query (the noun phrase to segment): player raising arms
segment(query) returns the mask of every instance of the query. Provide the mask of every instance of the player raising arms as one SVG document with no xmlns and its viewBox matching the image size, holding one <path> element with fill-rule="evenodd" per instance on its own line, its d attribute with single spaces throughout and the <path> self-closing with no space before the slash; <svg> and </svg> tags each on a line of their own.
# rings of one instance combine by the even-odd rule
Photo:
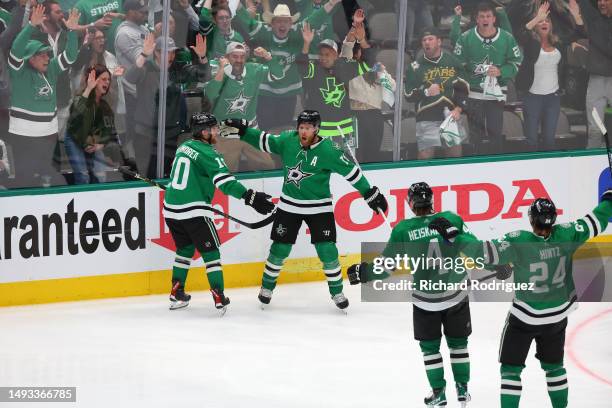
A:
<svg viewBox="0 0 612 408">
<path fill-rule="evenodd" d="M 206 272 L 216 309 L 224 309 L 231 302 L 224 294 L 224 283 L 219 248 L 220 242 L 211 213 L 206 209 L 210 206 L 216 188 L 228 195 L 244 200 L 246 204 L 252 207 L 261 214 L 266 214 L 272 211 L 274 207 L 269 195 L 248 189 L 229 172 L 223 158 L 213 147 L 219 134 L 219 127 L 215 117 L 208 113 L 197 113 L 192 116 L 191 121 L 193 137 L 182 144 L 177 150 L 170 174 L 171 181 L 167 186 L 164 202 L 163 214 L 176 246 L 176 254 L 172 276 L 172 290 L 170 296 L 171 310 L 187 307 L 191 296 L 184 291 L 185 283 L 192 258 L 196 249 L 200 252 L 206 266 Z"/>
<path fill-rule="evenodd" d="M 371 187 L 365 176 L 357 165 L 347 160 L 342 151 L 335 147 L 329 139 L 318 136 L 321 119 L 319 112 L 311 110 L 305 110 L 299 114 L 297 121 L 297 130 L 283 132 L 279 135 L 272 135 L 260 130 L 247 127 L 246 120 L 230 119 L 222 122 L 222 133 L 227 135 L 238 134 L 242 140 L 263 151 L 280 155 L 284 166 L 284 182 L 279 203 L 271 233 L 272 245 L 265 265 L 261 289 L 258 297 L 262 305 L 269 304 L 285 259 L 289 256 L 292 247 L 295 242 L 302 223 L 306 222 L 310 230 L 312 243 L 322 264 L 332 298 L 336 306 L 341 309 L 347 308 L 349 304 L 348 299 L 344 296 L 341 271 L 336 244 L 336 230 L 329 181 L 332 173 L 339 173 L 358 190 L 374 212 L 386 212 L 388 207 L 387 201 L 377 187 Z"/>
<path fill-rule="evenodd" d="M 454 240 L 454 245 L 470 256 L 483 257 L 487 264 L 500 264 L 513 263 L 514 283 L 535 283 L 533 290 L 517 290 L 502 335 L 499 358 L 501 365 L 501 384 L 500 399 L 502 408 L 518 408 L 522 391 L 521 375 L 532 341 L 536 341 L 536 356 L 545 372 L 549 395 L 553 408 L 566 408 L 568 403 L 568 384 L 566 371 L 563 365 L 567 315 L 577 307 L 577 299 L 572 270 L 572 259 L 575 252 L 582 244 L 605 230 L 612 213 L 612 189 L 602 195 L 602 201 L 593 211 L 577 221 L 556 225 L 557 210 L 552 201 L 546 198 L 537 198 L 529 207 L 529 220 L 533 230 L 509 232 L 502 239 L 481 242 L 466 234 L 458 234 L 451 223 L 441 218 L 436 223 L 439 233 L 449 240 Z M 504 280 L 510 274 L 497 277 Z"/>
</svg>

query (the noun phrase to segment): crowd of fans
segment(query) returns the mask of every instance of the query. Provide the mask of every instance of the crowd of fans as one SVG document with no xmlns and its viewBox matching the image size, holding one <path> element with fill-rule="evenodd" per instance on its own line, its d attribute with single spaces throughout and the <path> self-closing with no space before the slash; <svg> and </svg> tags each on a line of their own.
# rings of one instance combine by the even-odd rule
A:
<svg viewBox="0 0 612 408">
<path fill-rule="evenodd" d="M 171 0 L 167 30 L 162 30 L 163 8 L 160 0 L 0 0 L 0 185 L 11 188 L 104 182 L 122 164 L 150 177 L 157 176 L 158 133 L 164 134 L 163 174 L 167 177 L 176 147 L 188 134 L 188 117 L 192 112 L 211 111 L 218 119 L 241 118 L 272 133 L 294 127 L 294 114 L 303 109 L 319 109 L 323 119 L 319 135 L 331 138 L 345 149 L 354 149 L 359 162 L 391 161 L 389 138 L 398 91 L 403 95 L 402 108 L 402 158 L 427 159 L 477 154 L 498 154 L 508 151 L 508 139 L 519 140 L 523 151 L 553 150 L 564 147 L 558 143 L 560 117 L 575 127 L 576 147 L 603 148 L 603 139 L 590 114 L 594 108 L 603 118 L 612 105 L 612 0 L 462 0 L 407 0 L 405 49 L 399 52 L 397 30 L 388 38 L 375 38 L 381 21 L 398 27 L 400 1 L 366 0 Z M 222 139 L 217 146 L 232 171 L 271 169 L 279 167 L 272 157 L 234 139 Z M 396 58 L 382 56 L 405 54 L 403 90 L 396 89 Z M 160 70 L 168 70 L 164 109 L 160 109 Z M 520 134 L 508 135 L 509 119 L 520 122 Z M 162 50 L 167 50 L 167 65 L 162 67 Z M 392 16 L 396 19 L 375 19 L 376 14 Z"/>
</svg>

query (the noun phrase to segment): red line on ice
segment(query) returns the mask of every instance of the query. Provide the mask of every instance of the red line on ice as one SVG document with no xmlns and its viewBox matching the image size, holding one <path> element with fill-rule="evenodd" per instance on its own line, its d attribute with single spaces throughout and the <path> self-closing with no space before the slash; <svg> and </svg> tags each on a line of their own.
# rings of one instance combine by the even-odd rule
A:
<svg viewBox="0 0 612 408">
<path fill-rule="evenodd" d="M 590 369 L 580 361 L 573 349 L 573 344 L 574 340 L 580 332 L 595 321 L 600 319 L 605 316 L 612 313 L 612 308 L 603 311 L 583 321 L 571 331 L 568 337 L 567 346 L 566 346 L 568 357 L 578 368 L 589 376 L 607 385 L 612 386 L 612 380 L 606 378 L 596 373 Z"/>
</svg>

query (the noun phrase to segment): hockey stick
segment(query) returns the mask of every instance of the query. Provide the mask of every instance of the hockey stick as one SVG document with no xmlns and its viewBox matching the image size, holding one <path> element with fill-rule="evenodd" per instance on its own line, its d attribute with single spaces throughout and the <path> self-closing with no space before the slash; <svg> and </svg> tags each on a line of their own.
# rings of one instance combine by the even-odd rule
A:
<svg viewBox="0 0 612 408">
<path fill-rule="evenodd" d="M 495 277 L 497 274 L 497 272 L 495 272 L 485 276 L 478 279 L 475 279 L 479 282 L 483 282 Z"/>
<path fill-rule="evenodd" d="M 610 149 L 610 144 L 609 139 L 608 132 L 605 126 L 596 109 L 597 108 L 593 108 L 592 112 L 592 116 L 594 121 L 603 135 L 605 142 L 609 165 L 609 169 L 612 177 L 612 152 Z"/>
<path fill-rule="evenodd" d="M 345 143 L 353 161 L 360 171 L 362 171 L 362 169 L 351 147 L 348 143 L 345 142 Z M 392 232 L 393 229 L 385 213 L 379 207 L 379 211 L 378 213 L 382 215 L 383 218 L 385 223 L 389 228 Z M 336 126 L 344 142 L 345 141 L 346 141 L 345 135 L 343 131 L 339 125 Z"/>
<path fill-rule="evenodd" d="M 211 206 L 206 206 L 206 210 L 221 216 L 229 220 L 233 221 L 250 229 L 257 229 L 268 225 L 273 222 L 275 214 L 275 210 L 267 217 L 260 221 L 252 223 L 240 220 L 230 215 Z M 166 186 L 146 177 L 143 176 L 133 171 L 128 166 L 121 166 L 117 169 L 121 173 L 131 177 L 145 182 L 151 185 L 159 188 L 166 191 Z"/>
</svg>

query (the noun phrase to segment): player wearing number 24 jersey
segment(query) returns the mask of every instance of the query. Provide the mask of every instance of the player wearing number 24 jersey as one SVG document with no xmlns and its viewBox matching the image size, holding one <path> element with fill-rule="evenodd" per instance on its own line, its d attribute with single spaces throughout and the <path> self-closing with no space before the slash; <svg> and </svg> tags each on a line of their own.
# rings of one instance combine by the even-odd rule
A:
<svg viewBox="0 0 612 408">
<path fill-rule="evenodd" d="M 212 219 L 212 214 L 209 210 L 216 188 L 228 195 L 244 200 L 246 204 L 252 207 L 261 214 L 266 214 L 272 211 L 274 207 L 269 195 L 248 189 L 229 172 L 223 158 L 214 148 L 219 132 L 219 127 L 216 119 L 212 114 L 199 113 L 192 116 L 191 123 L 193 138 L 183 143 L 177 150 L 170 174 L 171 181 L 167 187 L 164 202 L 163 214 L 177 248 L 173 268 L 170 310 L 187 307 L 190 297 L 184 290 L 189 266 L 196 249 L 200 252 L 205 263 L 207 276 L 216 308 L 224 310 L 230 300 L 223 293 L 224 285 L 219 248 L 221 244 Z"/>
<path fill-rule="evenodd" d="M 612 214 L 612 189 L 602 194 L 602 201 L 593 211 L 577 221 L 555 225 L 557 213 L 555 206 L 549 199 L 543 198 L 536 199 L 529 208 L 529 215 L 532 231 L 517 231 L 509 233 L 500 239 L 481 242 L 467 235 L 448 230 L 440 224 L 440 233 L 469 256 L 483 257 L 486 264 L 494 265 L 512 263 L 515 284 L 532 284 L 528 290 L 517 290 L 503 331 L 499 358 L 501 365 L 501 382 L 500 399 L 502 408 L 518 408 L 522 391 L 521 375 L 532 340 L 536 341 L 536 354 L 546 375 L 548 392 L 553 408 L 566 408 L 568 401 L 568 386 L 567 375 L 563 363 L 567 315 L 577 307 L 577 297 L 573 279 L 572 262 L 573 255 L 582 244 L 604 231 Z"/>
</svg>

